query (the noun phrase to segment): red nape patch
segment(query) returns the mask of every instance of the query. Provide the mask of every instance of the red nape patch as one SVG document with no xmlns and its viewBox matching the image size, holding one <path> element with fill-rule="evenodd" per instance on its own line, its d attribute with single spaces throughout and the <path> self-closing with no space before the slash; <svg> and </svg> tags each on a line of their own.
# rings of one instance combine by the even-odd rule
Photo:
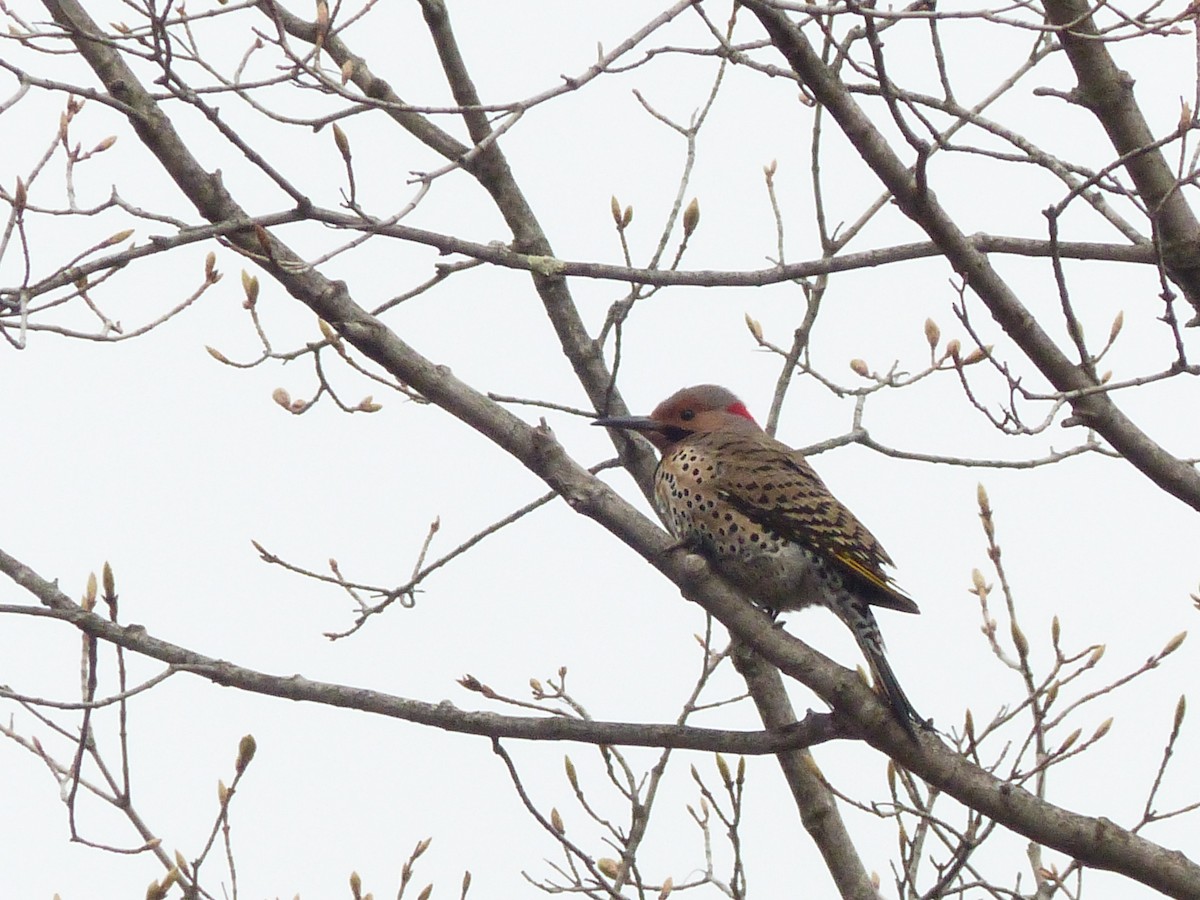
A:
<svg viewBox="0 0 1200 900">
<path fill-rule="evenodd" d="M 738 401 L 728 407 L 726 411 L 733 414 L 741 416 L 753 422 L 756 422 L 742 401 Z"/>
</svg>

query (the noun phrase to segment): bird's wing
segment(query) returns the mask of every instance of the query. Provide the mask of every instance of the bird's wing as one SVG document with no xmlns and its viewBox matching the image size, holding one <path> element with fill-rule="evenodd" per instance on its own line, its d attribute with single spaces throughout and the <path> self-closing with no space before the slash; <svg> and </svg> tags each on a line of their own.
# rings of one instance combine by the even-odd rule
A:
<svg viewBox="0 0 1200 900">
<path fill-rule="evenodd" d="M 742 447 L 726 448 L 723 457 L 735 459 L 738 463 L 722 466 L 717 472 L 714 486 L 724 500 L 755 522 L 784 538 L 815 549 L 840 566 L 843 575 L 865 588 L 871 604 L 917 613 L 917 605 L 896 586 L 883 567 L 895 565 L 875 537 L 831 492 L 804 457 L 779 442 L 759 436 L 741 439 Z"/>
</svg>

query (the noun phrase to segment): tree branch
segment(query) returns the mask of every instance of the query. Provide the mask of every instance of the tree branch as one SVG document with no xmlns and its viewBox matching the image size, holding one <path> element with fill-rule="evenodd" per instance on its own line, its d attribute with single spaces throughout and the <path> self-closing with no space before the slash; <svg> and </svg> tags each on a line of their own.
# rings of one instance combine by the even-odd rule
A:
<svg viewBox="0 0 1200 900">
<path fill-rule="evenodd" d="M 939 246 L 949 262 L 986 305 L 997 322 L 1059 392 L 1081 391 L 1095 386 L 1095 382 L 1082 367 L 1074 364 L 1058 347 L 982 253 L 976 249 L 931 192 L 924 190 L 840 81 L 816 53 L 802 32 L 781 11 L 761 0 L 746 0 L 745 4 L 760 20 L 772 41 L 817 100 L 834 117 L 859 154 L 892 193 L 900 209 Z M 1071 401 L 1075 419 L 1099 432 L 1120 453 L 1162 489 L 1200 510 L 1200 473 L 1171 455 L 1141 430 L 1104 394 L 1079 395 Z"/>
</svg>

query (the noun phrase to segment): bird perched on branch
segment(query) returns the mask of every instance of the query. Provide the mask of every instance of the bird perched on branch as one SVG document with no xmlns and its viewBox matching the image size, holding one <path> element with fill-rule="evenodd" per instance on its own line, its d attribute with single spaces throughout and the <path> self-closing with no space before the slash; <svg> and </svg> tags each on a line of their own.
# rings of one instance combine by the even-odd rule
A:
<svg viewBox="0 0 1200 900">
<path fill-rule="evenodd" d="M 658 405 L 649 417 L 600 417 L 592 424 L 642 433 L 662 454 L 655 476 L 654 501 L 673 535 L 705 556 L 719 573 L 772 614 L 820 603 L 830 609 L 850 628 L 895 716 L 911 735 L 915 724 L 925 726 L 906 696 L 884 654 L 884 647 L 872 605 L 917 614 L 918 605 L 898 588 L 883 567 L 895 565 L 878 541 L 831 492 L 803 456 L 765 433 L 740 400 L 729 390 L 712 384 L 682 389 Z"/>
</svg>

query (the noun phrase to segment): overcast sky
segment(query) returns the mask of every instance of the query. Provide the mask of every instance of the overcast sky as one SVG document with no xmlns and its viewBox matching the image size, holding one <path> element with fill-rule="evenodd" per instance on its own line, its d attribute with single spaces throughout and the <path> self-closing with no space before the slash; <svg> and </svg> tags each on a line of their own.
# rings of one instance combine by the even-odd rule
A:
<svg viewBox="0 0 1200 900">
<path fill-rule="evenodd" d="M 570 693 L 598 719 L 672 722 L 697 673 L 703 613 L 601 528 L 554 501 L 429 579 L 412 609 L 394 608 L 345 641 L 322 636 L 354 623 L 347 596 L 259 561 L 251 539 L 298 565 L 321 570 L 332 556 L 351 580 L 403 584 L 432 520 L 441 517 L 434 557 L 546 490 L 522 467 L 436 407 L 416 404 L 340 368 L 331 375 L 351 403 L 371 394 L 384 408 L 372 415 L 342 415 L 328 401 L 297 417 L 272 402 L 274 388 L 309 397 L 316 384 L 308 361 L 238 370 L 212 360 L 205 345 L 241 362 L 261 349 L 242 302 L 241 257 L 201 244 L 129 268 L 95 293 L 105 312 L 129 330 L 159 315 L 198 287 L 210 248 L 225 278 L 182 315 L 141 339 L 111 345 L 33 332 L 24 351 L 0 348 L 6 442 L 1 546 L 76 597 L 107 559 L 115 568 L 123 620 L 206 654 L 280 675 L 293 673 L 461 707 L 498 709 L 454 683 L 466 672 L 516 697 L 567 665 Z M 545 878 L 558 851 L 524 811 L 488 741 L 366 715 L 243 695 L 182 673 L 130 705 L 134 803 L 166 846 L 192 859 L 204 842 L 242 735 L 253 732 L 260 748 L 232 807 L 241 897 L 345 897 L 351 869 L 377 897 L 394 895 L 401 864 L 418 839 L 434 837 L 415 879 L 447 897 L 470 868 L 476 896 L 533 895 L 521 872 Z M 987 485 L 1021 621 L 1041 672 L 1050 664 L 1049 621 L 1059 614 L 1068 651 L 1106 643 L 1107 655 L 1074 696 L 1118 679 L 1192 624 L 1199 580 L 1195 515 L 1122 461 L 1093 456 L 1027 472 L 902 462 L 851 446 L 813 459 L 831 488 L 881 539 L 923 615 L 879 614 L 893 664 L 915 706 L 942 728 L 960 727 L 967 706 L 980 722 L 1021 695 L 1020 678 L 989 653 L 970 586 L 973 567 L 988 571 L 975 485 Z M 620 263 L 609 196 L 636 209 L 629 236 L 636 265 L 647 260 L 678 186 L 685 142 L 648 115 L 631 92 L 681 123 L 706 101 L 716 64 L 709 58 L 669 55 L 530 111 L 502 143 L 559 257 Z M 703 214 L 682 269 L 766 268 L 777 240 L 761 167 L 775 159 L 789 261 L 818 258 L 807 157 L 812 115 L 789 82 L 733 67 L 699 138 L 693 184 Z M 687 383 L 726 383 L 764 421 L 780 362 L 754 345 L 744 315 L 785 347 L 804 311 L 799 288 L 671 288 L 637 305 L 626 327 L 620 387 L 637 412 Z M 395 309 L 385 319 L 406 341 L 480 390 L 586 406 L 525 273 L 478 267 Z M 575 74 L 653 15 L 643 3 L 450 4 L 457 33 L 486 103 L 527 97 Z M 156 861 L 70 845 L 57 787 L 38 759 L 6 741 L 0 748 L 0 897 L 105 900 L 135 896 L 163 872 Z M 834 277 L 812 342 L 813 363 L 842 385 L 861 386 L 848 360 L 914 372 L 928 362 L 924 319 L 963 341 L 949 265 L 935 258 Z M 1125 824 L 1136 823 L 1179 697 L 1200 677 L 1200 649 L 1189 642 L 1160 669 L 1077 714 L 1085 735 L 1113 714 L 1110 736 L 1051 778 L 1051 801 Z M 1004 440 L 968 407 L 952 373 L 869 399 L 864 424 L 879 442 L 908 451 L 1015 461 L 1079 442 L 1079 431 L 1054 426 L 1037 439 Z M 938 195 L 966 230 L 1044 238 L 1044 210 L 1065 192 L 1042 171 L 947 154 L 930 166 Z M 1121 379 L 1161 368 L 1172 356 L 1151 269 L 1097 263 L 1067 267 L 1088 337 L 1099 343 L 1119 309 L 1127 325 L 1106 364 Z M 835 895 L 770 758 L 749 765 L 745 853 L 751 890 L 767 897 L 802 883 L 813 898 Z M 71 126 L 84 148 L 114 134 L 118 143 L 74 172 L 80 207 L 100 203 L 115 187 L 129 203 L 198 221 L 116 113 L 90 102 Z M 343 36 L 413 104 L 450 102 L 416 4 L 382 4 Z M 1051 151 L 1100 168 L 1113 152 L 1090 115 L 1033 89 L 1074 85 L 1062 61 L 1049 61 L 993 113 Z M 0 682 L 22 693 L 77 700 L 79 636 L 64 626 L 9 615 L 0 629 Z M 364 206 L 385 216 L 416 194 L 407 174 L 441 163 L 379 115 L 346 120 Z M 570 753 L 596 806 L 622 815 L 593 747 L 508 744 L 537 803 L 560 809 L 571 837 L 602 853 L 561 772 Z M 689 878 L 703 862 L 702 843 L 683 806 L 697 801 L 688 763 L 718 785 L 711 756 L 681 754 L 660 798 L 645 857 L 654 877 Z M 1116 47 L 1158 134 L 1171 130 L 1196 78 L 1190 37 Z M 370 308 L 430 277 L 439 258 L 431 249 L 376 240 L 321 266 Z M 253 132 L 256 143 L 320 205 L 337 206 L 345 175 L 329 132 L 271 125 Z M 1017 64 L 1032 38 L 949 23 L 942 34 L 960 102 L 972 104 Z M 485 196 L 465 174 L 443 177 L 406 223 L 485 243 L 510 238 Z M 64 96 L 35 90 L 3 115 L 0 181 L 9 192 L 53 141 Z M 1124 410 L 1170 451 L 1196 456 L 1195 397 L 1178 381 L 1121 395 Z M 812 445 L 849 429 L 854 404 L 803 378 L 788 396 L 778 435 L 793 446 Z M 40 218 L 30 226 L 33 281 L 129 221 L 109 213 L 82 220 Z M 191 113 L 179 122 L 201 161 L 268 213 L 288 204 Z M 830 223 L 854 221 L 881 188 L 834 135 L 823 158 Z M 845 741 L 816 750 L 833 785 L 865 801 L 884 797 L 885 757 Z M 258 311 L 277 350 L 321 339 L 314 317 L 264 277 Z M 1064 338 L 1048 262 L 994 259 L 1055 338 Z M 234 66 L 266 19 L 251 11 L 196 26 L 218 66 Z M 605 433 L 566 413 L 516 407 L 529 422 L 544 415 L 565 447 L 584 465 L 613 455 Z M 861 663 L 848 632 L 823 610 L 787 615 L 787 629 L 850 667 Z M 902 83 L 935 92 L 923 30 L 888 37 Z M 888 825 L 847 812 L 865 860 L 888 883 L 896 839 Z M 8 40 L 0 52 L 43 77 L 95 85 L 77 58 L 34 56 Z M 76 816 L 86 836 L 122 847 L 138 843 L 121 816 L 85 801 Z M 623 284 L 575 279 L 570 285 L 590 328 L 598 329 Z M 921 239 L 896 209 L 884 209 L 850 251 Z M 698 19 L 685 14 L 646 45 L 710 46 Z M 1171 769 L 1164 806 L 1196 800 L 1200 777 L 1190 763 Z M 1084 212 L 1068 216 L 1064 239 L 1119 241 L 1116 231 Z M 1196 855 L 1196 828 L 1185 820 L 1148 829 L 1149 838 Z M 314 258 L 345 237 L 314 227 L 279 232 Z M 61 151 L 31 191 L 31 204 L 62 203 Z M 330 101 L 281 88 L 269 100 L 292 115 L 314 115 Z M 991 872 L 1028 872 L 1023 839 L 1005 838 Z M 72 750 L 11 703 L 14 724 L 66 759 Z M 756 728 L 745 703 L 700 717 L 696 724 Z M 1124 881 L 1089 873 L 1093 897 L 1147 897 Z M 1007 359 L 1017 356 L 971 296 L 972 320 Z M 0 263 L 3 286 L 20 283 L 25 261 L 12 245 Z M 221 112 L 239 128 L 255 121 L 244 105 L 224 96 Z M 88 4 L 98 22 L 135 19 L 118 5 Z M 76 307 L 54 321 L 92 329 L 95 319 Z M 112 653 L 103 653 L 100 693 L 114 691 Z M 628 476 L 604 477 L 649 511 Z M 157 673 L 159 664 L 131 658 L 132 681 Z M 729 671 L 711 688 L 713 699 L 740 690 Z M 1198 747 L 1187 723 L 1178 758 L 1193 761 Z M 111 710 L 97 724 L 115 762 Z M 27 21 L 47 18 L 31 0 L 13 6 Z M 822 706 L 804 687 L 792 687 L 796 707 Z M 173 229 L 137 223 L 135 242 Z M 0 604 L 32 602 L 7 583 Z M 274 71 L 265 53 L 247 77 Z M 760 36 L 746 16 L 739 39 Z M 992 403 L 1003 395 L 979 373 Z"/>
</svg>

